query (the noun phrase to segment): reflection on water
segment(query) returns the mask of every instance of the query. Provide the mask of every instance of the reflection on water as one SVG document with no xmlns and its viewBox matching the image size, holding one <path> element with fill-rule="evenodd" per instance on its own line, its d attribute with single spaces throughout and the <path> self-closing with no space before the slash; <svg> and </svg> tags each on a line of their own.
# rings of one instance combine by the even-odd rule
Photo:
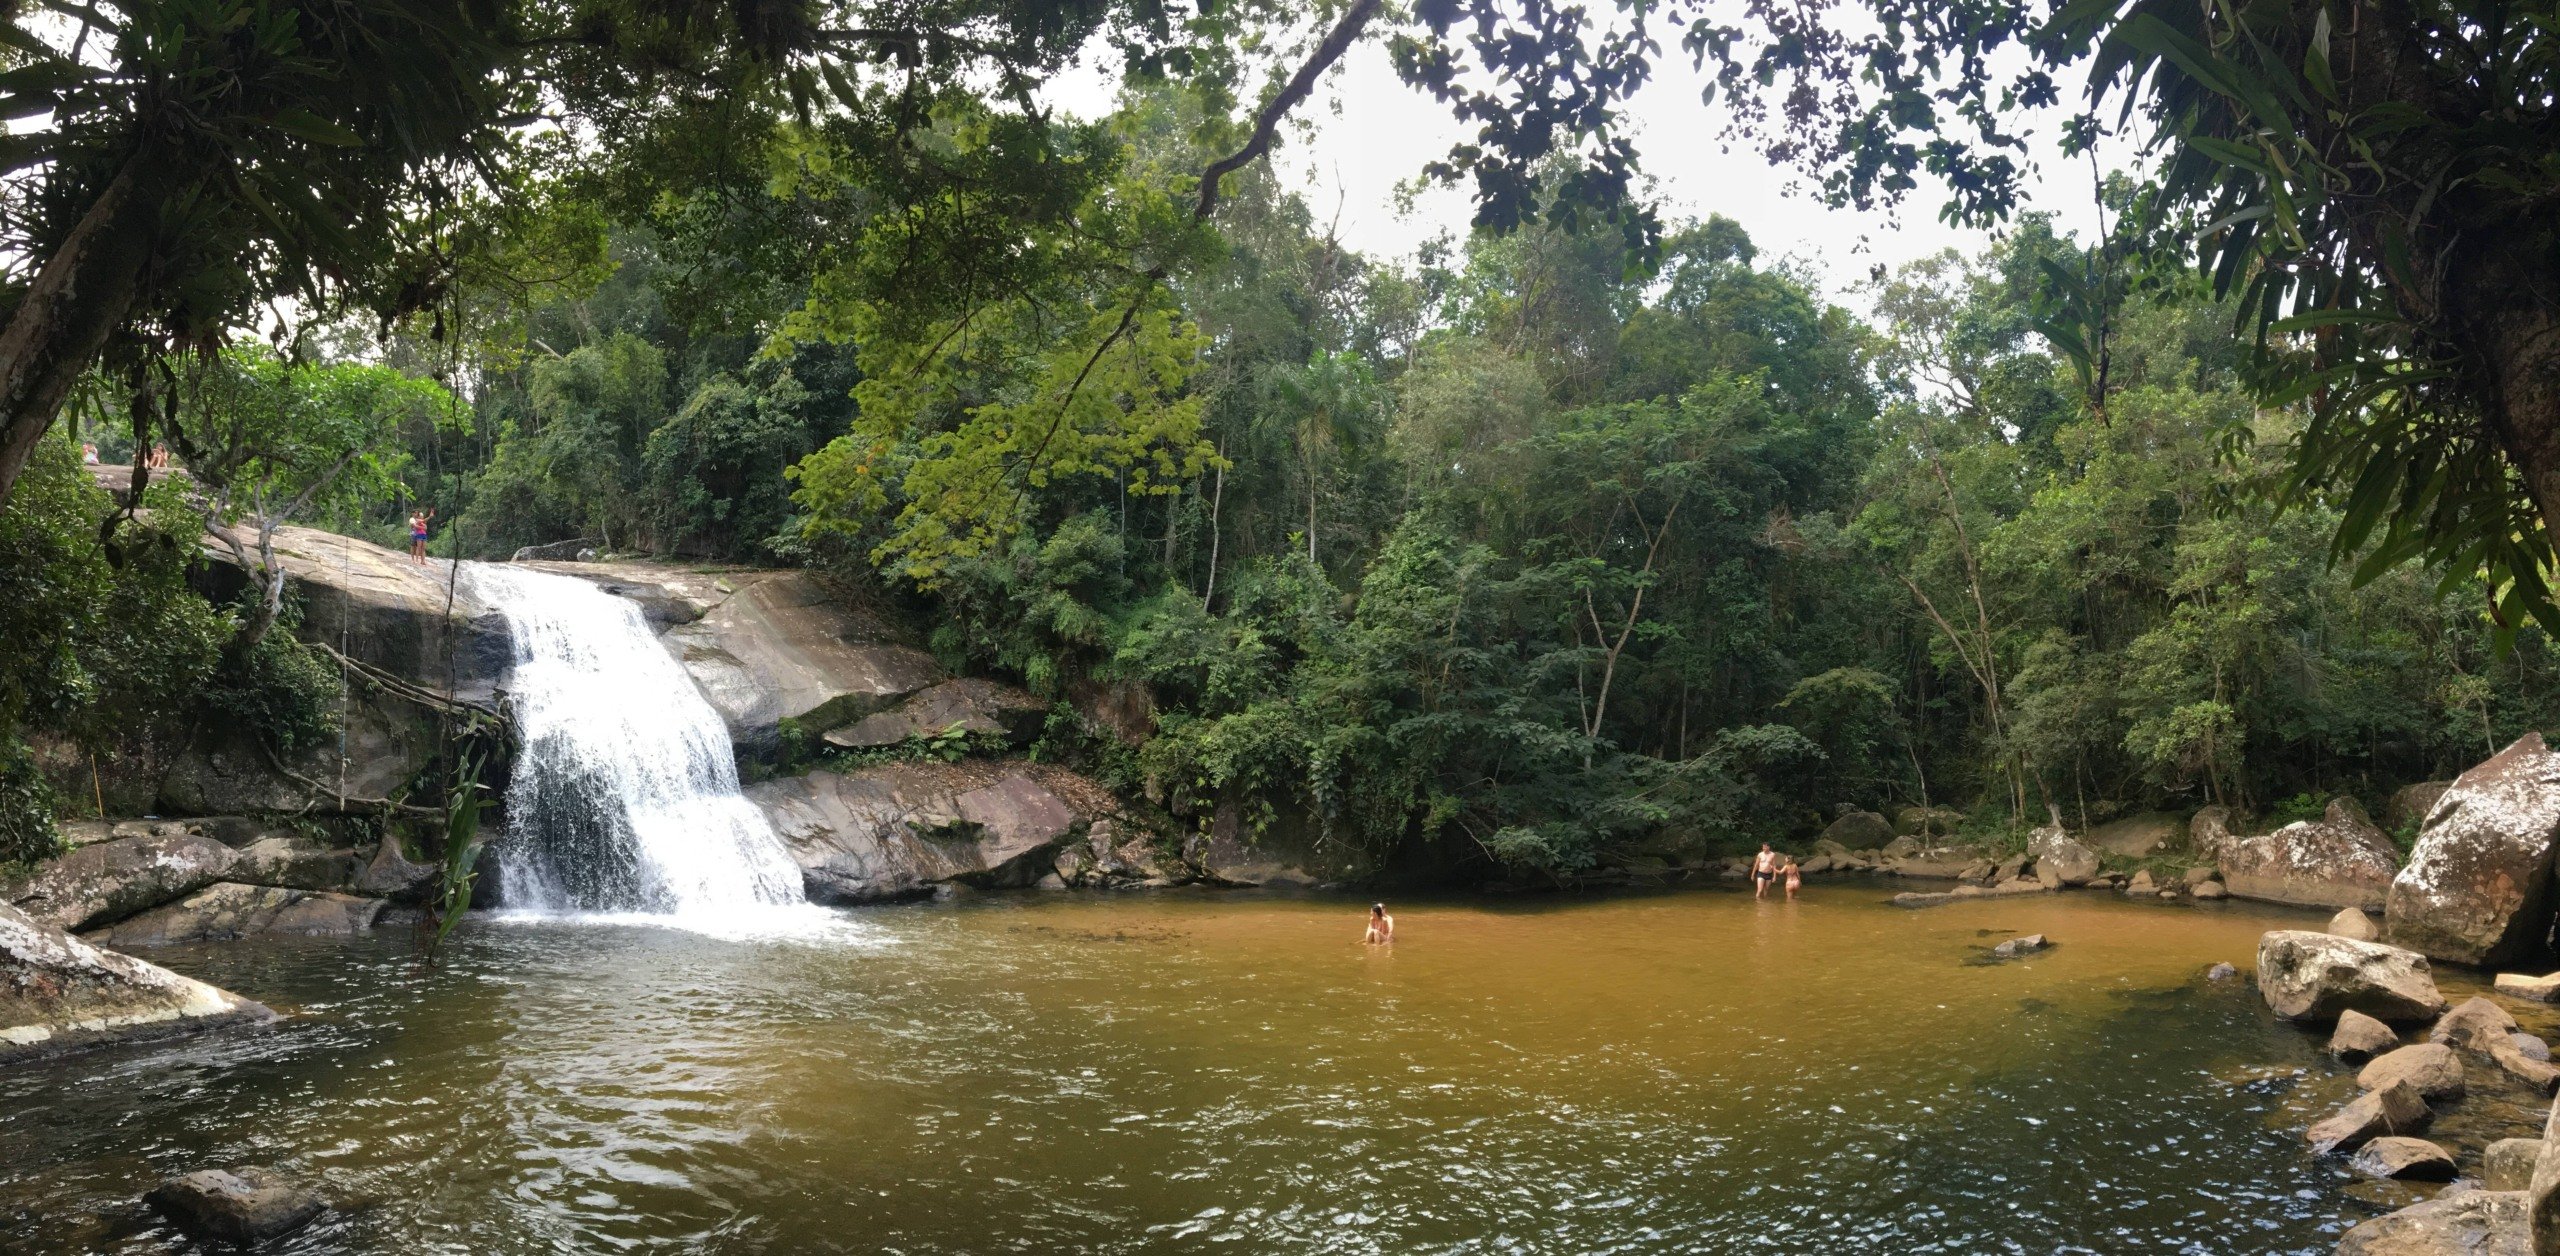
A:
<svg viewBox="0 0 2560 1256">
<path fill-rule="evenodd" d="M 299 1013 L 279 1030 L 82 1056 L 0 1076 L 0 1236 L 27 1235 L 36 1250 L 173 1251 L 175 1241 L 132 1201 L 160 1175 L 210 1164 L 273 1162 L 321 1179 L 341 1210 L 282 1249 L 302 1252 L 1295 1250 L 1357 1252 L 1812 1251 L 1843 1243 L 1890 1252 L 2319 1252 L 2375 1205 L 2347 1197 L 2343 1172 L 2303 1155 L 2298 1128 L 2336 1084 L 2313 1039 L 2274 1023 L 2247 989 L 2206 989 L 2197 978 L 2214 961 L 2249 962 L 2258 932 L 2301 919 L 2243 908 L 2157 907 L 2080 894 L 1901 912 L 1873 885 L 1822 884 L 1793 904 L 1720 891 L 1602 900 L 1398 904 L 1395 947 L 1364 949 L 1360 902 L 1232 896 L 1027 897 L 851 913 L 838 933 L 731 942 L 664 929 L 473 922 L 439 971 L 420 971 L 405 937 L 178 950 L 153 958 Z M 1968 965 L 1990 940 L 2046 932 L 2057 948 L 2014 964 Z"/>
</svg>

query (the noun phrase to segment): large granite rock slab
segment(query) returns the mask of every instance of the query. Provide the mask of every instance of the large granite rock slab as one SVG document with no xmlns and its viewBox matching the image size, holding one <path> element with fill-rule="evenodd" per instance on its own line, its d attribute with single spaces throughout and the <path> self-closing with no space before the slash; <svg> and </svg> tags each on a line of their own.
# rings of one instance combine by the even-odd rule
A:
<svg viewBox="0 0 2560 1256">
<path fill-rule="evenodd" d="M 2523 1192 L 2477 1190 L 2449 1193 L 2357 1224 L 2343 1236 L 2335 1249 L 2336 1256 L 2537 1256 L 2527 1229 L 2527 1200 Z"/>
<path fill-rule="evenodd" d="M 2383 938 L 2438 959 L 2472 965 L 2500 965 L 2541 956 L 2551 924 L 2554 839 L 2560 836 L 2560 760 L 2537 733 L 2528 735 L 2458 777 L 2429 813 L 2408 864 L 2390 883 Z"/>
<path fill-rule="evenodd" d="M 175 1035 L 222 1025 L 271 1021 L 275 1015 L 263 1005 L 126 955 L 100 948 L 10 907 L 0 905 L 0 1063 L 116 1041 Z"/>
<path fill-rule="evenodd" d="M 2237 838 L 2223 843 L 2217 857 L 2227 890 L 2234 896 L 2299 906 L 2381 910 L 2398 869 L 2396 848 L 2351 799 L 2333 799 L 2321 820 L 2295 822 L 2263 836 Z"/>
<path fill-rule="evenodd" d="M 1231 805 L 1221 807 L 1214 817 L 1206 843 L 1195 843 L 1195 858 L 1205 878 L 1220 885 L 1247 887 L 1302 888 L 1316 885 L 1320 878 L 1304 862 L 1305 853 L 1280 832 L 1253 833 L 1242 820 L 1240 810 Z"/>
<path fill-rule="evenodd" d="M 2434 982 L 2427 958 L 2412 951 L 2310 931 L 2278 930 L 2263 934 L 2257 956 L 2258 983 L 2262 996 L 2278 1015 L 2295 1021 L 2328 1022 L 2350 1009 L 2389 1023 L 2428 1020 L 2445 1012 L 2446 1003 Z"/>
<path fill-rule="evenodd" d="M 86 845 L 39 867 L 33 876 L 0 888 L 0 900 L 42 923 L 74 932 L 99 927 L 181 897 L 224 877 L 239 857 L 229 846 L 199 834 L 180 830 Z"/>
<path fill-rule="evenodd" d="M 89 936 L 89 940 L 113 947 L 156 946 L 231 940 L 262 935 L 348 936 L 370 930 L 387 905 L 380 899 L 270 886 L 219 882 L 178 901 L 129 918 Z"/>
<path fill-rule="evenodd" d="M 275 532 L 275 551 L 302 611 L 298 635 L 342 649 L 353 659 L 422 687 L 467 701 L 487 703 L 513 659 L 503 618 L 473 597 L 466 581 L 449 581 L 451 566 L 443 559 L 417 564 L 405 553 L 318 529 L 284 525 Z M 236 567 L 229 547 L 208 538 L 208 592 L 224 598 L 246 588 L 248 576 Z M 244 531 L 241 539 L 254 557 L 254 533 Z"/>
<path fill-rule="evenodd" d="M 2396 833 L 2413 826 L 2422 826 L 2443 796 L 2454 784 L 2450 781 L 2430 781 L 2410 784 L 2393 792 L 2385 802 L 2381 823 L 2386 830 Z"/>
<path fill-rule="evenodd" d="M 2037 828 L 2030 836 L 2028 849 L 2040 878 L 2056 886 L 2082 885 L 2099 872 L 2101 857 L 2097 850 L 2073 837 L 2058 824 Z"/>
<path fill-rule="evenodd" d="M 812 900 L 827 903 L 857 903 L 917 896 L 944 882 L 961 881 L 987 885 L 1028 886 L 1052 871 L 1052 850 L 1085 817 L 1043 778 L 1073 775 L 1046 765 L 969 763 L 889 763 L 846 774 L 823 771 L 756 783 L 745 793 L 764 810 L 802 868 L 805 891 Z"/>
<path fill-rule="evenodd" d="M 668 629 L 664 637 L 743 747 L 761 748 L 778 743 L 781 720 L 800 721 L 815 731 L 836 727 L 883 709 L 941 679 L 939 668 L 924 651 L 890 641 L 879 627 L 850 612 L 808 572 L 732 572 L 726 579 L 736 588 L 692 621 Z"/>
<path fill-rule="evenodd" d="M 248 884 L 306 890 L 335 890 L 351 885 L 364 868 L 354 849 L 331 847 L 314 839 L 292 836 L 263 837 L 239 849 L 239 855 L 226 875 L 229 880 Z"/>
<path fill-rule="evenodd" d="M 2174 847 L 2185 832 L 2185 826 L 2178 815 L 2166 812 L 2144 812 L 2114 820 L 2091 829 L 2084 839 L 2088 845 L 2105 852 L 2135 858 L 2145 857 Z"/>
<path fill-rule="evenodd" d="M 870 714 L 847 726 L 827 732 L 823 739 L 830 745 L 856 749 L 895 746 L 913 737 L 933 737 L 955 728 L 965 733 L 1002 736 L 1018 747 L 1037 738 L 1048 706 L 1019 688 L 984 679 L 966 678 L 933 684 L 890 709 Z"/>
</svg>

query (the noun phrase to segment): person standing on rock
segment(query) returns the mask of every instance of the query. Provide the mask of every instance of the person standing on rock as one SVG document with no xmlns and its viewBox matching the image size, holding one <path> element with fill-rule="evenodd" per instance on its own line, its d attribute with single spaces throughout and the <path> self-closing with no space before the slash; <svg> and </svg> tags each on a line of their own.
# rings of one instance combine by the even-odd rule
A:
<svg viewBox="0 0 2560 1256">
<path fill-rule="evenodd" d="M 1363 942 L 1369 945 L 1384 945 L 1393 943 L 1394 923 L 1392 916 L 1387 913 L 1383 903 L 1373 903 Z"/>
<path fill-rule="evenodd" d="M 422 565 L 427 562 L 427 543 L 429 535 L 429 524 L 435 513 L 432 508 L 412 513 L 409 521 L 412 544 L 412 556 L 414 561 Z"/>
<path fill-rule="evenodd" d="M 1763 898 L 1779 870 L 1780 858 L 1767 843 L 1762 843 L 1753 861 L 1752 872 L 1755 889 L 1755 899 Z"/>
</svg>

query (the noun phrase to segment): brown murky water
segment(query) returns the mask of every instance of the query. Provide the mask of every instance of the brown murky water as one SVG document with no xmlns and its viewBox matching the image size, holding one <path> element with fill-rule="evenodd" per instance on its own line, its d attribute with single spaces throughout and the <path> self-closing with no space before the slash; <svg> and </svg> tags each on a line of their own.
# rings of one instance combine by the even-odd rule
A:
<svg viewBox="0 0 2560 1256">
<path fill-rule="evenodd" d="M 1887 1252 L 2318 1252 L 2384 1199 L 2304 1154 L 2297 1132 L 2341 1087 L 2311 1038 L 2273 1021 L 2246 986 L 2208 988 L 2200 973 L 2217 960 L 2248 966 L 2258 933 L 2305 917 L 2240 906 L 2163 907 L 2086 893 L 1904 912 L 1882 884 L 1815 884 L 1793 905 L 1717 889 L 1628 898 L 1402 903 L 1392 952 L 1361 947 L 1359 902 L 1203 894 L 1020 897 L 861 911 L 816 938 L 738 942 L 652 928 L 473 921 L 441 970 L 420 970 L 407 937 L 179 950 L 153 958 L 300 1013 L 275 1031 L 100 1053 L 0 1075 L 0 1243 L 38 1251 L 182 1251 L 135 1199 L 159 1176 L 208 1164 L 274 1162 L 320 1180 L 341 1208 L 281 1250 L 311 1252 L 847 1251 L 1813 1252 L 1845 1242 Z M 2025 931 L 2052 935 L 2054 951 L 2007 965 L 1979 963 L 1986 944 Z"/>
</svg>

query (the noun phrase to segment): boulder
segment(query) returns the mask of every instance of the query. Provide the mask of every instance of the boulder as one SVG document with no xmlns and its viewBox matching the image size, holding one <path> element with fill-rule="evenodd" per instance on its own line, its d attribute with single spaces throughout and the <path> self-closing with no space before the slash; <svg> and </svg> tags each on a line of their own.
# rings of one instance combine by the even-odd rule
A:
<svg viewBox="0 0 2560 1256">
<path fill-rule="evenodd" d="M 147 1201 L 182 1228 L 199 1237 L 238 1243 L 254 1243 L 288 1234 L 310 1223 L 326 1209 L 317 1195 L 276 1171 L 262 1167 L 198 1170 L 166 1181 L 147 1194 Z"/>
<path fill-rule="evenodd" d="M 2545 1057 L 2539 1058 L 2516 1045 L 2513 1034 L 2505 1039 L 2492 1043 L 2486 1053 L 2493 1063 L 2512 1077 L 2545 1096 L 2560 1090 L 2560 1071 Z"/>
<path fill-rule="evenodd" d="M 2330 1054 L 2348 1062 L 2356 1062 L 2391 1052 L 2399 1046 L 2397 1034 L 2389 1026 L 2374 1018 L 2350 1009 L 2342 1013 L 2328 1046 Z"/>
<path fill-rule="evenodd" d="M 2144 812 L 2114 820 L 2091 829 L 2085 839 L 2087 844 L 2101 851 L 2131 858 L 2141 858 L 2172 848 L 2185 833 L 2186 827 L 2177 814 L 2164 812 Z"/>
<path fill-rule="evenodd" d="M 2483 1151 L 2480 1179 L 2483 1189 L 2491 1191 L 2522 1191 L 2529 1188 L 2534 1166 L 2543 1146 L 2540 1138 L 2506 1138 L 2491 1142 Z"/>
<path fill-rule="evenodd" d="M 57 1053 L 111 1041 L 168 1036 L 222 1025 L 270 1021 L 275 1015 L 264 1006 L 140 960 L 93 945 L 11 907 L 0 905 L 0 1063 L 35 1055 Z"/>
<path fill-rule="evenodd" d="M 1905 806 L 1895 813 L 1891 834 L 1910 836 L 1920 839 L 1952 835 L 1963 822 L 1964 814 L 1949 807 Z"/>
<path fill-rule="evenodd" d="M 1917 855 L 1927 847 L 1916 835 L 1902 835 L 1878 849 L 1877 854 L 1881 860 L 1896 861 Z"/>
<path fill-rule="evenodd" d="M 1900 856 L 1890 865 L 1889 870 L 1900 876 L 1942 879 L 1960 879 L 1967 873 L 1978 868 L 1987 872 L 1992 866 L 1975 847 L 1955 846 L 1918 851 Z M 1894 846 L 1905 840 L 1897 838 Z"/>
<path fill-rule="evenodd" d="M 1961 885 L 1949 891 L 1935 892 L 1907 892 L 1894 895 L 1890 901 L 1895 906 L 1911 908 L 1930 907 L 1959 902 L 2047 892 L 2039 882 L 2027 881 L 2006 883 L 1997 886 Z"/>
<path fill-rule="evenodd" d="M 364 867 L 352 849 L 333 849 L 320 842 L 301 837 L 265 837 L 240 849 L 238 858 L 224 874 L 227 880 L 249 884 L 305 890 L 334 890 L 353 885 Z"/>
<path fill-rule="evenodd" d="M 124 838 L 85 846 L 40 867 L 32 877 L 0 889 L 0 900 L 43 923 L 75 932 L 97 927 L 184 896 L 225 876 L 237 858 L 234 850 L 210 838 L 181 830 L 172 834 Z"/>
<path fill-rule="evenodd" d="M 2220 875 L 2217 868 L 2204 866 L 2186 868 L 2181 876 L 2181 883 L 2189 889 L 2217 881 Z"/>
<path fill-rule="evenodd" d="M 2457 778 L 2432 809 L 2408 862 L 2390 884 L 2384 938 L 2442 960 L 2478 966 L 2496 966 L 2535 957 L 2543 948 L 2551 923 L 2554 838 L 2560 835 L 2560 760 L 2538 734 L 2529 734 Z"/>
<path fill-rule="evenodd" d="M 1845 807 L 1840 815 L 1821 833 L 1821 840 L 1839 845 L 1843 851 L 1879 847 L 1891 842 L 1896 834 L 1894 826 L 1878 813 Z"/>
<path fill-rule="evenodd" d="M 2552 1057 L 2550 1045 L 2540 1037 L 2521 1031 L 2508 1034 L 2508 1043 L 2525 1057 L 2535 1061 L 2549 1063 Z"/>
<path fill-rule="evenodd" d="M 857 903 L 921 896 L 943 883 L 963 881 L 992 886 L 1027 886 L 1054 870 L 1050 850 L 1074 828 L 1080 814 L 1051 784 L 1070 794 L 1099 793 L 1090 783 L 1049 765 L 911 762 L 876 765 L 848 774 L 823 771 L 759 782 L 744 793 L 765 812 L 801 867 L 807 897 L 820 903 Z"/>
<path fill-rule="evenodd" d="M 2209 881 L 2193 886 L 2191 893 L 2197 898 L 2207 900 L 2219 900 L 2228 897 L 2228 890 L 2219 881 Z"/>
<path fill-rule="evenodd" d="M 2401 1136 L 2386 1136 L 2369 1141 L 2352 1158 L 2349 1168 L 2372 1177 L 2403 1180 L 2450 1181 L 2458 1174 L 2454 1156 L 2442 1146 L 2423 1139 Z"/>
<path fill-rule="evenodd" d="M 2431 1199 L 2357 1224 L 2341 1238 L 2334 1256 L 2536 1256 L 2527 1229 L 2527 1196 L 2521 1192 L 2478 1190 L 2443 1193 Z"/>
<path fill-rule="evenodd" d="M 2315 1154 L 2352 1151 L 2379 1137 L 2420 1134 L 2432 1121 L 2433 1112 L 2418 1092 L 2404 1083 L 2397 1082 L 2364 1093 L 2336 1113 L 2307 1129 L 2305 1135 Z"/>
<path fill-rule="evenodd" d="M 625 563 L 604 571 L 607 578 L 651 581 L 704 607 L 696 619 L 670 627 L 663 635 L 742 747 L 758 751 L 778 743 L 781 722 L 788 718 L 814 730 L 840 726 L 889 707 L 941 679 L 938 667 L 928 653 L 891 640 L 889 633 L 852 611 L 808 571 L 730 572 L 707 591 L 670 570 Z M 568 573 L 586 575 L 598 565 L 578 564 Z"/>
<path fill-rule="evenodd" d="M 914 737 L 933 737 L 955 728 L 965 733 L 1001 737 L 1016 746 L 1027 744 L 1039 735 L 1048 706 L 1018 688 L 983 679 L 970 678 L 946 681 L 927 687 L 890 709 L 867 715 L 850 725 L 827 732 L 822 740 L 842 748 L 891 747 Z"/>
<path fill-rule="evenodd" d="M 1235 886 L 1309 887 L 1318 881 L 1275 833 L 1249 833 L 1236 807 L 1222 807 L 1215 816 L 1206 846 L 1197 853 L 1197 861 L 1205 877 L 1214 883 Z"/>
<path fill-rule="evenodd" d="M 2218 860 L 2224 848 L 2236 839 L 2231 814 L 2226 807 L 2215 805 L 2200 809 L 2191 819 L 2188 832 L 2190 848 L 2196 856 L 2209 860 Z"/>
<path fill-rule="evenodd" d="M 2357 1075 L 2358 1086 L 2368 1090 L 2376 1090 L 2395 1083 L 2405 1083 L 2428 1100 L 2459 1098 L 2465 1091 L 2464 1067 L 2452 1047 L 2436 1043 L 2420 1043 L 2394 1049 L 2373 1058 Z"/>
<path fill-rule="evenodd" d="M 1994 957 L 2004 959 L 2020 957 L 2049 948 L 2052 944 L 2043 934 L 2032 934 L 2006 940 L 1991 948 L 1991 953 Z"/>
<path fill-rule="evenodd" d="M 2235 965 L 2225 962 L 2212 965 L 2206 972 L 2206 979 L 2217 983 L 2230 981 L 2236 979 L 2239 973 Z"/>
<path fill-rule="evenodd" d="M 2237 897 L 2309 907 L 2382 909 L 2398 869 L 2396 848 L 2351 799 L 2333 799 L 2321 820 L 2291 823 L 2267 835 L 2225 841 L 2217 857 L 2226 888 Z"/>
<path fill-rule="evenodd" d="M 2378 941 L 2380 937 L 2380 928 L 2362 908 L 2348 907 L 2340 910 L 2331 920 L 2325 930 L 2332 935 L 2360 941 Z"/>
<path fill-rule="evenodd" d="M 2257 956 L 2258 984 L 2262 995 L 2279 1016 L 2298 1021 L 2329 1021 L 2350 1009 L 2387 1022 L 2426 1020 L 2439 1015 L 2445 1007 L 2425 957 L 2409 951 L 2307 931 L 2281 929 L 2263 934 Z"/>
<path fill-rule="evenodd" d="M 2516 973 L 2498 973 L 2494 981 L 2494 987 L 2498 993 L 2513 997 L 2542 1002 L 2560 1002 L 2560 972 L 2538 976 Z"/>
<path fill-rule="evenodd" d="M 2538 1154 L 2525 1195 L 2527 1224 L 2534 1239 L 2533 1250 L 2536 1256 L 2551 1256 L 2560 1251 L 2560 1104 L 2555 1104 L 2547 1118 Z"/>
<path fill-rule="evenodd" d="M 369 930 L 386 908 L 383 899 L 221 881 L 185 899 L 127 919 L 91 936 L 90 940 L 117 947 L 154 946 L 233 940 L 263 935 L 349 936 Z"/>
<path fill-rule="evenodd" d="M 2075 838 L 2057 824 L 2035 829 L 2029 839 L 2028 852 L 2034 859 L 2039 877 L 2054 885 L 2083 885 L 2098 873 L 2101 856 L 2095 849 Z"/>
<path fill-rule="evenodd" d="M 2386 800 L 2381 819 L 2382 828 L 2395 833 L 2423 825 L 2443 796 L 2454 784 L 2450 781 L 2431 781 L 2409 784 L 2395 791 Z"/>
<path fill-rule="evenodd" d="M 2454 1007 L 2438 1020 L 2429 1034 L 2429 1041 L 2483 1054 L 2487 1053 L 2496 1045 L 2506 1042 L 2508 1035 L 2518 1030 L 2518 1023 L 2503 1008 L 2486 998 L 2474 997 Z"/>
<path fill-rule="evenodd" d="M 529 563 L 540 561 L 590 561 L 601 545 L 601 540 L 593 538 L 571 538 L 555 542 L 519 547 L 512 553 L 510 562 Z"/>
<path fill-rule="evenodd" d="M 2149 869 L 2140 869 L 2135 872 L 2124 887 L 2125 892 L 2131 894 L 2155 894 L 2159 888 Z"/>
<path fill-rule="evenodd" d="M 378 842 L 365 867 L 348 886 L 359 894 L 410 904 L 422 903 L 434 893 L 441 880 L 441 870 L 433 865 L 410 860 L 396 838 L 387 837 Z"/>
</svg>

